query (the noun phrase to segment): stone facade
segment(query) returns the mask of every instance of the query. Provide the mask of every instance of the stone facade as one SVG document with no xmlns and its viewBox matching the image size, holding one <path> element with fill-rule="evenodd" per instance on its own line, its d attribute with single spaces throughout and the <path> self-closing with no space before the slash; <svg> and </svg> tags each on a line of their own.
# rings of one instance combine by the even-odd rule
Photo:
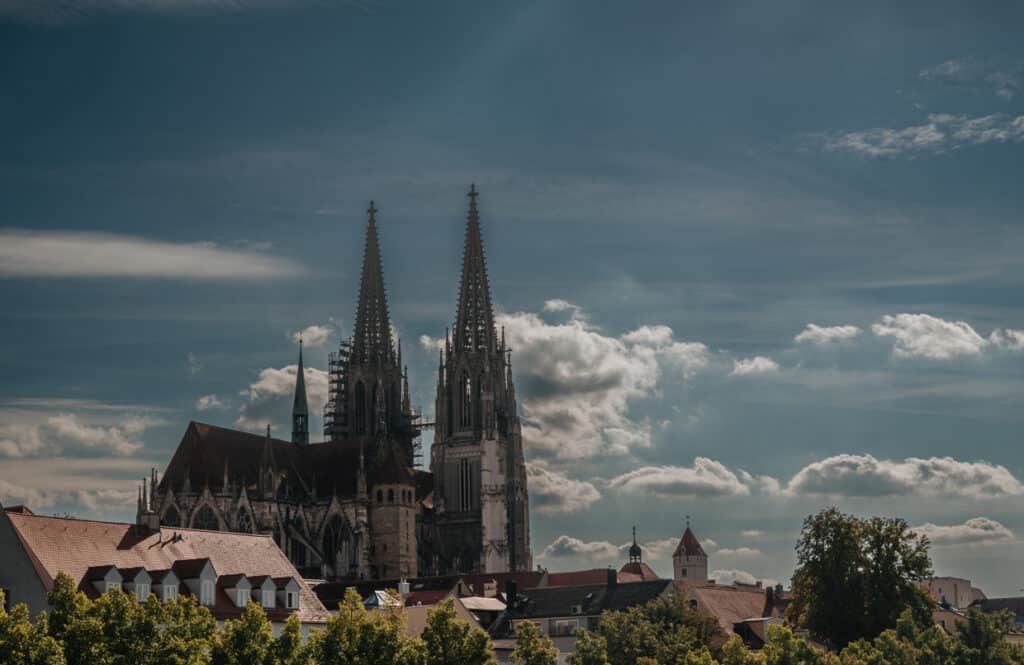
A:
<svg viewBox="0 0 1024 665">
<path fill-rule="evenodd" d="M 401 348 L 392 338 L 377 230 L 376 209 L 370 204 L 354 335 L 330 356 L 329 397 L 324 419 L 325 441 L 310 444 L 301 345 L 290 441 L 264 436 L 192 422 L 159 483 L 154 471 L 149 492 L 162 525 L 271 534 L 295 565 L 306 576 L 330 579 L 384 579 L 459 572 L 500 572 L 531 569 L 526 473 L 509 353 L 495 327 L 487 277 L 474 187 L 471 191 L 463 271 L 454 337 L 447 340 L 438 372 L 436 427 L 429 472 L 414 469 L 422 422 L 409 406 L 408 375 L 402 363 Z"/>
</svg>

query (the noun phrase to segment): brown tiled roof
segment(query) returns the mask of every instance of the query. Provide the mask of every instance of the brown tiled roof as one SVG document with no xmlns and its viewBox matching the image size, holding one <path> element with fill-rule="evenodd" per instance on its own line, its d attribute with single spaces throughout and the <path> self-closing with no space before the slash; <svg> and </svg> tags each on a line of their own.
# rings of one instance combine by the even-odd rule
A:
<svg viewBox="0 0 1024 665">
<path fill-rule="evenodd" d="M 674 555 L 696 556 L 707 556 L 705 552 L 693 532 L 688 525 L 675 551 Z"/>
<path fill-rule="evenodd" d="M 715 617 L 726 634 L 732 633 L 734 624 L 744 620 L 763 616 L 766 605 L 766 597 L 765 590 L 757 587 L 708 584 L 700 585 L 692 585 L 676 582 L 676 590 L 684 599 L 697 599 L 699 608 Z"/>
<path fill-rule="evenodd" d="M 406 600 L 406 607 L 423 606 L 431 606 L 435 605 L 451 595 L 451 590 L 437 589 L 433 590 L 429 590 L 411 591 Z"/>
<path fill-rule="evenodd" d="M 173 568 L 180 579 L 184 579 L 189 575 L 178 573 L 179 569 L 203 565 L 195 560 L 209 559 L 218 574 L 271 575 L 277 577 L 295 577 L 300 587 L 299 619 L 305 622 L 323 621 L 327 615 L 326 610 L 270 536 L 164 527 L 158 532 L 143 532 L 132 524 L 40 516 L 20 513 L 6 513 L 46 589 L 50 589 L 59 571 L 64 571 L 79 583 L 91 567 L 112 565 L 121 568 L 141 567 L 155 571 Z M 213 611 L 219 619 L 241 612 L 225 598 L 226 605 L 222 606 L 219 597 Z M 269 613 L 272 619 L 279 619 L 274 610 Z M 181 539 L 171 538 L 177 532 Z"/>
<path fill-rule="evenodd" d="M 404 609 L 405 625 L 405 632 L 408 637 L 421 637 L 424 630 L 427 624 L 428 614 L 436 608 L 425 604 L 420 606 L 409 606 Z M 459 599 L 454 599 L 454 606 L 456 618 L 468 622 L 471 626 L 480 627 L 479 623 L 472 613 L 468 611 Z"/>
<path fill-rule="evenodd" d="M 552 572 L 548 573 L 548 582 L 547 586 L 551 587 L 560 586 L 575 586 L 593 584 L 606 584 L 608 577 L 608 568 L 596 568 L 587 570 L 560 572 Z"/>
<path fill-rule="evenodd" d="M 642 562 L 626 563 L 619 571 L 618 577 L 619 582 L 652 580 L 661 579 L 659 575 L 645 563 Z"/>
<path fill-rule="evenodd" d="M 545 572 L 535 571 L 514 573 L 485 573 L 467 574 L 460 577 L 473 595 L 484 596 L 484 588 L 487 583 L 493 581 L 496 586 L 497 594 L 503 594 L 506 589 L 507 582 L 514 581 L 517 586 L 517 592 L 538 587 L 544 583 Z"/>
</svg>

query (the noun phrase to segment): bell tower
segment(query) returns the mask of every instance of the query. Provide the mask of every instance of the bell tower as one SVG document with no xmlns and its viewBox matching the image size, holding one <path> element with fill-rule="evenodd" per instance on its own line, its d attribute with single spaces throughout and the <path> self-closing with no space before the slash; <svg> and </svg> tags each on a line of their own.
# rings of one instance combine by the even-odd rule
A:
<svg viewBox="0 0 1024 665">
<path fill-rule="evenodd" d="M 434 474 L 438 525 L 444 550 L 441 566 L 446 572 L 506 572 L 532 569 L 529 539 L 528 504 L 525 467 L 509 350 L 496 328 L 486 268 L 475 185 L 470 187 L 462 271 L 454 328 L 446 337 L 439 361 L 434 444 L 431 449 L 431 469 Z"/>
</svg>

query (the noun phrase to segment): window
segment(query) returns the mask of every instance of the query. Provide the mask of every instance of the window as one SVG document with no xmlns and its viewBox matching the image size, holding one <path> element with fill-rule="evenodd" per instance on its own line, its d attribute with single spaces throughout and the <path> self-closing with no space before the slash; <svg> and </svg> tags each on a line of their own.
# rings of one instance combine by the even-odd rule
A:
<svg viewBox="0 0 1024 665">
<path fill-rule="evenodd" d="M 470 427 L 472 423 L 472 381 L 467 373 L 463 373 L 461 381 L 462 387 L 461 425 L 464 427 Z"/>
<path fill-rule="evenodd" d="M 150 585 L 147 583 L 137 583 L 135 586 L 136 594 L 136 598 L 138 602 L 144 602 L 150 593 Z"/>
<path fill-rule="evenodd" d="M 553 621 L 553 627 L 552 636 L 568 636 L 572 634 L 572 631 L 579 627 L 579 622 L 575 619 L 559 619 Z"/>
<path fill-rule="evenodd" d="M 254 533 L 253 521 L 249 513 L 243 508 L 239 510 L 236 522 L 236 531 L 246 533 Z"/>
<path fill-rule="evenodd" d="M 389 488 L 388 493 L 388 501 L 389 503 L 393 503 L 395 498 L 394 490 Z"/>
<path fill-rule="evenodd" d="M 213 580 L 202 580 L 200 588 L 200 604 L 208 606 L 212 606 L 214 603 L 214 596 L 215 586 Z"/>
<path fill-rule="evenodd" d="M 298 606 L 297 597 L 297 593 L 292 591 L 286 592 L 286 607 L 289 609 L 296 609 Z"/>
<path fill-rule="evenodd" d="M 176 599 L 178 595 L 178 589 L 177 585 L 169 584 L 165 584 L 163 587 L 163 601 L 171 601 Z"/>
<path fill-rule="evenodd" d="M 275 603 L 275 594 L 274 590 L 263 590 L 261 593 L 261 603 L 264 608 L 270 609 L 274 607 Z"/>
<path fill-rule="evenodd" d="M 334 515 L 325 528 L 323 538 L 324 563 L 328 565 L 336 576 L 342 576 L 347 572 L 344 568 L 345 564 L 349 557 L 351 532 L 340 516 Z"/>
<path fill-rule="evenodd" d="M 197 529 L 214 530 L 219 530 L 219 522 L 215 513 L 209 505 L 205 505 L 193 516 L 192 526 Z"/>
<path fill-rule="evenodd" d="M 243 588 L 236 588 L 236 605 L 239 607 L 245 607 L 249 601 L 250 597 L 250 590 Z"/>
<path fill-rule="evenodd" d="M 164 514 L 161 523 L 166 526 L 180 526 L 180 517 L 179 513 L 175 507 L 171 506 Z"/>
</svg>

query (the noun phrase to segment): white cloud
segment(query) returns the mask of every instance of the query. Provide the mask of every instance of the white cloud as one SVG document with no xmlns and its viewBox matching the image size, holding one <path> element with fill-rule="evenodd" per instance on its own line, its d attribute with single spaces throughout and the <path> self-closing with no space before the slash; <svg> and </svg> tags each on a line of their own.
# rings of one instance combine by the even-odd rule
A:
<svg viewBox="0 0 1024 665">
<path fill-rule="evenodd" d="M 569 312 L 572 319 L 583 319 L 583 312 L 581 307 L 563 299 L 549 299 L 544 302 L 543 307 L 543 312 Z"/>
<path fill-rule="evenodd" d="M 794 341 L 798 343 L 809 343 L 817 345 L 821 345 L 850 340 L 855 338 L 860 335 L 862 331 L 859 327 L 851 325 L 829 326 L 819 326 L 810 322 L 803 331 L 794 337 Z"/>
<path fill-rule="evenodd" d="M 764 374 L 777 372 L 780 368 L 777 362 L 768 357 L 762 356 L 756 356 L 752 358 L 734 360 L 734 365 L 730 375 L 737 376 Z"/>
<path fill-rule="evenodd" d="M 307 347 L 315 348 L 324 346 L 335 329 L 330 325 L 323 325 L 313 324 L 299 331 L 290 332 L 289 337 L 293 343 L 298 344 L 300 340 Z"/>
<path fill-rule="evenodd" d="M 159 278 L 191 280 L 222 280 L 276 278 L 302 274 L 301 267 L 285 259 L 256 252 L 224 248 L 212 243 L 177 243 L 113 234 L 57 231 L 39 232 L 15 229 L 0 229 L 0 277 L 25 278 L 122 277 Z"/>
<path fill-rule="evenodd" d="M 216 394 L 211 394 L 202 396 L 196 400 L 195 407 L 196 410 L 201 412 L 216 409 L 220 409 L 224 408 L 224 404 Z"/>
<path fill-rule="evenodd" d="M 143 448 L 141 436 L 147 429 L 166 422 L 148 415 L 126 413 L 116 417 L 82 419 L 81 415 L 74 413 L 60 413 L 50 416 L 40 412 L 12 414 L 17 421 L 0 424 L 0 457 L 17 459 L 59 454 L 65 451 L 77 451 L 90 454 L 115 453 L 125 455 L 135 454 Z"/>
<path fill-rule="evenodd" d="M 587 542 L 564 534 L 559 536 L 542 550 L 539 559 L 551 559 L 571 557 L 577 557 L 600 561 L 615 561 L 620 558 L 621 546 L 605 541 L 599 541 Z"/>
<path fill-rule="evenodd" d="M 901 313 L 896 315 L 886 315 L 877 323 L 872 326 L 872 332 L 878 337 L 891 337 L 895 339 L 893 351 L 895 355 L 902 357 L 916 357 L 945 360 L 964 355 L 979 355 L 989 343 L 964 321 L 949 321 L 926 314 Z"/>
<path fill-rule="evenodd" d="M 535 313 L 501 313 L 497 322 L 505 328 L 508 344 L 514 351 L 512 360 L 522 402 L 524 438 L 528 447 L 537 454 L 573 459 L 597 455 L 622 455 L 651 445 L 651 424 L 646 420 L 634 420 L 629 413 L 631 401 L 651 397 L 656 393 L 663 367 L 678 370 L 684 380 L 708 363 L 708 351 L 703 344 L 673 340 L 671 329 L 666 326 L 646 326 L 617 337 L 606 335 L 586 321 L 584 312 L 577 306 L 562 300 L 550 300 L 545 303 L 545 311 L 572 311 L 574 315 L 562 323 L 549 323 Z M 420 342 L 429 349 L 437 343 L 425 335 Z"/>
<path fill-rule="evenodd" d="M 910 126 L 901 129 L 881 128 L 834 134 L 826 138 L 824 145 L 827 151 L 840 152 L 851 152 L 868 157 L 891 157 L 929 153 L 941 153 L 964 146 L 1024 141 L 1024 116 L 1015 117 L 1002 113 L 974 117 L 950 114 L 929 114 L 926 124 Z"/>
<path fill-rule="evenodd" d="M 281 368 L 266 368 L 260 371 L 258 380 L 240 393 L 249 400 L 241 406 L 240 414 L 235 423 L 238 427 L 258 431 L 264 431 L 268 423 L 273 425 L 276 419 L 290 415 L 291 400 L 294 396 L 295 384 L 297 373 L 297 363 Z M 321 413 L 326 402 L 328 393 L 328 375 L 326 371 L 310 367 L 305 367 L 304 375 L 309 406 L 311 413 Z"/>
<path fill-rule="evenodd" d="M 929 522 L 913 528 L 915 532 L 928 537 L 932 545 L 939 546 L 969 546 L 986 545 L 1014 541 L 1014 535 L 1012 531 L 999 522 L 985 517 L 973 517 L 961 524 L 951 525 L 937 525 Z"/>
<path fill-rule="evenodd" d="M 420 346 L 427 350 L 434 351 L 443 350 L 445 347 L 445 342 L 444 338 L 434 338 L 428 335 L 424 334 L 419 337 Z"/>
<path fill-rule="evenodd" d="M 646 466 L 615 477 L 608 481 L 609 487 L 628 493 L 641 494 L 654 494 L 667 497 L 676 497 L 680 496 L 695 497 L 745 496 L 750 494 L 752 485 L 757 485 L 757 479 L 744 472 L 734 472 L 718 461 L 696 456 L 692 467 L 668 466 Z"/>
<path fill-rule="evenodd" d="M 756 584 L 759 580 L 765 587 L 777 585 L 777 580 L 769 578 L 758 578 L 745 570 L 735 569 L 714 569 L 709 574 L 709 579 L 715 580 L 717 584 L 730 585 L 737 583 L 749 585 Z"/>
<path fill-rule="evenodd" d="M 766 535 L 764 531 L 756 529 L 750 529 L 741 531 L 741 535 L 747 538 L 760 538 Z"/>
<path fill-rule="evenodd" d="M 531 507 L 536 508 L 540 513 L 549 514 L 571 513 L 586 509 L 601 498 L 601 494 L 592 483 L 573 479 L 559 472 L 550 470 L 538 464 L 528 462 L 527 469 Z"/>
<path fill-rule="evenodd" d="M 7 505 L 22 503 L 37 511 L 57 508 L 77 513 L 81 511 L 92 517 L 106 516 L 121 517 L 132 509 L 140 482 L 157 462 L 135 458 L 116 457 L 112 458 L 82 458 L 55 457 L 43 459 L 8 460 L 0 467 L 0 501 Z M 24 482 L 24 478 L 31 478 L 31 483 Z"/>
<path fill-rule="evenodd" d="M 718 555 L 730 557 L 747 558 L 761 555 L 761 551 L 755 548 L 745 547 L 739 547 L 737 548 L 722 548 L 718 550 L 716 554 Z"/>
<path fill-rule="evenodd" d="M 998 329 L 990 333 L 989 342 L 997 347 L 1013 351 L 1020 351 L 1024 350 L 1024 331 L 1008 329 L 998 330 Z"/>
<path fill-rule="evenodd" d="M 1006 496 L 1018 496 L 1024 494 L 1024 485 L 1005 467 L 984 462 L 964 462 L 949 457 L 909 458 L 902 461 L 879 460 L 870 455 L 842 454 L 809 464 L 794 475 L 785 488 L 787 495 L 877 496 L 910 495 L 937 496 L 959 496 L 973 498 L 986 498 Z"/>
<path fill-rule="evenodd" d="M 981 88 L 990 88 L 1000 99 L 1011 100 L 1024 89 L 1021 76 L 1022 65 L 1018 63 L 995 63 L 972 57 L 966 57 L 946 61 L 938 65 L 921 70 L 919 76 L 922 80 L 939 82 L 951 85 Z"/>
</svg>

